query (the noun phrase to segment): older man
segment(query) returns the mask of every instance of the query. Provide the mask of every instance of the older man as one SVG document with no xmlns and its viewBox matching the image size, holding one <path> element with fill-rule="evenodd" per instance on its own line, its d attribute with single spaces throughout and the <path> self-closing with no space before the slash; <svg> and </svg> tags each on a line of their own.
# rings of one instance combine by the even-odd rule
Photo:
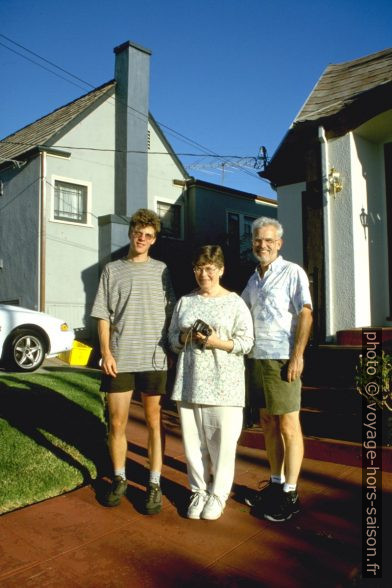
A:
<svg viewBox="0 0 392 588">
<path fill-rule="evenodd" d="M 260 262 L 242 294 L 252 313 L 255 331 L 255 344 L 249 358 L 249 375 L 251 403 L 260 408 L 260 413 L 271 474 L 270 480 L 263 489 L 246 499 L 254 514 L 276 522 L 287 520 L 300 511 L 297 484 L 303 457 L 303 440 L 299 416 L 301 393 L 301 376 L 304 365 L 303 355 L 310 333 L 312 321 L 312 306 L 308 279 L 303 269 L 298 265 L 283 259 L 279 252 L 282 246 L 283 228 L 276 219 L 262 217 L 254 221 L 252 228 L 254 254 Z"/>
</svg>

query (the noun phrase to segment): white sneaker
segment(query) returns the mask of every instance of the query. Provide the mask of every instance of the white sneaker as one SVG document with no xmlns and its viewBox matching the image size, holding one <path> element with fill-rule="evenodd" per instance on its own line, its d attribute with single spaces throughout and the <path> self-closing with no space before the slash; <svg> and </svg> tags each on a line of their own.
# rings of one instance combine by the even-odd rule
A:
<svg viewBox="0 0 392 588">
<path fill-rule="evenodd" d="M 187 518 L 192 519 L 200 519 L 200 516 L 205 506 L 208 496 L 206 493 L 200 492 L 196 492 L 191 495 L 191 498 L 187 513 Z"/>
<path fill-rule="evenodd" d="M 204 508 L 201 514 L 201 518 L 207 520 L 215 520 L 219 518 L 222 514 L 225 506 L 225 502 L 220 501 L 222 500 L 217 496 L 213 494 L 209 496 Z"/>
</svg>

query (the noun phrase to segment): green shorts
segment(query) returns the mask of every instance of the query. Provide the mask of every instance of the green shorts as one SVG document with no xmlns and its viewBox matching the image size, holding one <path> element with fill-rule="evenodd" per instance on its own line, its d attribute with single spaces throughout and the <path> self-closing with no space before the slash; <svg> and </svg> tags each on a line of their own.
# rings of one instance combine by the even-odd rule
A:
<svg viewBox="0 0 392 588">
<path fill-rule="evenodd" d="M 301 398 L 301 382 L 300 378 L 292 382 L 288 382 L 287 377 L 288 359 L 247 359 L 247 379 L 250 407 L 266 408 L 270 415 L 279 415 L 300 410 Z"/>
<path fill-rule="evenodd" d="M 102 373 L 100 390 L 108 393 L 133 391 L 150 395 L 164 395 L 166 391 L 167 371 L 146 371 L 142 372 L 130 372 L 118 373 L 115 378 Z"/>
</svg>

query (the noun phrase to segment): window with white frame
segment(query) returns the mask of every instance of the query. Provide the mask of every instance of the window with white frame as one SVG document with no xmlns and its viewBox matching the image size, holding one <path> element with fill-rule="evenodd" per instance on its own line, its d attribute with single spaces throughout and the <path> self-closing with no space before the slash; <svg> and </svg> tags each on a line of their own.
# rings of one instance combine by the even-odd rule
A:
<svg viewBox="0 0 392 588">
<path fill-rule="evenodd" d="M 181 205 L 177 204 L 172 204 L 160 201 L 157 201 L 157 213 L 160 218 L 161 222 L 161 234 L 164 236 L 180 239 L 182 238 L 182 214 Z"/>
<path fill-rule="evenodd" d="M 54 205 L 53 214 L 54 220 L 83 224 L 87 224 L 88 212 L 88 186 L 55 179 L 54 186 Z"/>
</svg>

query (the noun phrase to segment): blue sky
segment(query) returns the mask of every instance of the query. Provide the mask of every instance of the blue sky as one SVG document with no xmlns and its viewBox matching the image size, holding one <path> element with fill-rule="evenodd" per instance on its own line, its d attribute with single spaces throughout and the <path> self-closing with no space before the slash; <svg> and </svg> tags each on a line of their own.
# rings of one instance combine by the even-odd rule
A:
<svg viewBox="0 0 392 588">
<path fill-rule="evenodd" d="M 150 109 L 156 119 L 216 154 L 256 157 L 262 144 L 271 156 L 328 63 L 349 61 L 391 46 L 392 1 L 388 0 L 306 0 L 301 2 L 254 0 L 70 0 L 65 3 L 45 0 L 0 0 L 0 33 L 95 86 L 112 79 L 114 74 L 114 47 L 129 39 L 151 50 Z M 78 87 L 40 68 L 0 44 L 1 87 L 0 106 L 0 138 L 4 137 L 88 91 L 89 86 Z M 226 170 L 223 179 L 225 185 L 273 198 L 276 193 L 249 168 L 241 171 Z M 222 176 L 220 169 L 189 169 L 190 175 L 221 184 Z M 166 133 L 177 153 L 200 153 L 199 149 Z M 0 36 L 0 42 L 38 62 L 34 57 Z M 185 162 L 211 163 L 210 159 L 179 157 Z"/>
</svg>

